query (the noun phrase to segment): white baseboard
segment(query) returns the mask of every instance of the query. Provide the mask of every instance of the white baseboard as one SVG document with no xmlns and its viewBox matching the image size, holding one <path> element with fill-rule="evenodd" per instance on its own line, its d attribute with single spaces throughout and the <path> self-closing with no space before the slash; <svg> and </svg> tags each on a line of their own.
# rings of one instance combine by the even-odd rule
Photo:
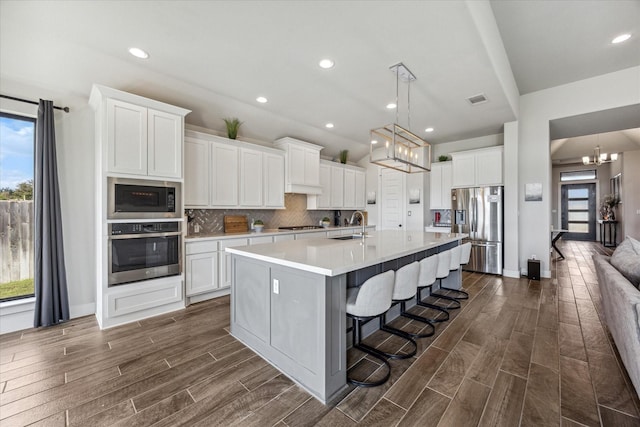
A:
<svg viewBox="0 0 640 427">
<path fill-rule="evenodd" d="M 0 307 L 0 334 L 3 334 L 33 328 L 35 302 L 33 297 L 22 301 L 12 301 L 7 303 L 3 303 Z M 95 303 L 70 306 L 70 315 L 71 319 L 95 314 Z"/>
<path fill-rule="evenodd" d="M 503 276 L 513 278 L 519 278 L 520 276 L 520 272 L 516 270 L 509 270 L 503 269 Z"/>
</svg>

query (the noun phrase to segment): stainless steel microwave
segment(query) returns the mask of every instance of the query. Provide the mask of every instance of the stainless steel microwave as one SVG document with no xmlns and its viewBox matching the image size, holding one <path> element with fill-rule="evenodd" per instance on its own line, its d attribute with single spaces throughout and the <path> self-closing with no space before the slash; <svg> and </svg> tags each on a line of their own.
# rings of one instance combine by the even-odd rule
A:
<svg viewBox="0 0 640 427">
<path fill-rule="evenodd" d="M 111 177 L 107 178 L 108 187 L 107 214 L 107 219 L 145 219 L 182 218 L 182 204 L 181 200 L 182 186 L 180 182 L 158 181 Z"/>
</svg>

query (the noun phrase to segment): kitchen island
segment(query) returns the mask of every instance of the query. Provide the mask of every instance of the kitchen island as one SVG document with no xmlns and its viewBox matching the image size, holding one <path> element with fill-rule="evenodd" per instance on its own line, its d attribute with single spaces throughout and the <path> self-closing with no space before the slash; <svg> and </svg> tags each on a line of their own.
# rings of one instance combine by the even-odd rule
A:
<svg viewBox="0 0 640 427">
<path fill-rule="evenodd" d="M 404 265 L 458 245 L 466 235 L 460 234 L 396 231 L 377 231 L 364 238 L 341 240 L 326 238 L 270 243 L 225 249 L 232 255 L 231 319 L 231 334 L 259 354 L 325 404 L 329 402 L 346 387 L 347 355 L 346 287 L 358 286 L 373 275 L 392 269 L 396 270 Z M 460 272 L 451 272 L 442 285 L 455 289 L 461 286 Z"/>
</svg>

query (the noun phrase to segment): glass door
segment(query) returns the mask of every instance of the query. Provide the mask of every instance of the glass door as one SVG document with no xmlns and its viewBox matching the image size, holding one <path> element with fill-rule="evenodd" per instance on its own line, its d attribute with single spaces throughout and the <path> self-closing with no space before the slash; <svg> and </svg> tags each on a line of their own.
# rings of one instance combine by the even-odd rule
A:
<svg viewBox="0 0 640 427">
<path fill-rule="evenodd" d="M 587 240 L 594 241 L 596 238 L 596 217 L 595 194 L 596 190 L 594 182 L 589 184 L 565 184 L 561 186 L 561 200 L 562 210 L 561 217 L 562 229 L 569 230 L 562 238 L 566 240 Z"/>
</svg>

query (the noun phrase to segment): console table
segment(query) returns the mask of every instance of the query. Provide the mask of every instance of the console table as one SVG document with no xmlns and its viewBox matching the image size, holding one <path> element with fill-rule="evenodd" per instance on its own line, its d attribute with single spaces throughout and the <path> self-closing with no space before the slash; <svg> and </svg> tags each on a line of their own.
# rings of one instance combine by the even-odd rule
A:
<svg viewBox="0 0 640 427">
<path fill-rule="evenodd" d="M 565 259 L 564 255 L 563 254 L 556 245 L 557 240 L 561 238 L 565 233 L 569 231 L 570 230 L 564 229 L 552 229 L 551 232 L 552 242 L 552 246 L 557 252 L 561 258 L 561 259 Z M 555 235 L 554 237 L 554 233 L 556 233 Z"/>
<path fill-rule="evenodd" d="M 600 240 L 601 244 L 605 247 L 617 247 L 617 225 L 618 221 L 614 220 L 598 220 L 600 228 Z"/>
</svg>

